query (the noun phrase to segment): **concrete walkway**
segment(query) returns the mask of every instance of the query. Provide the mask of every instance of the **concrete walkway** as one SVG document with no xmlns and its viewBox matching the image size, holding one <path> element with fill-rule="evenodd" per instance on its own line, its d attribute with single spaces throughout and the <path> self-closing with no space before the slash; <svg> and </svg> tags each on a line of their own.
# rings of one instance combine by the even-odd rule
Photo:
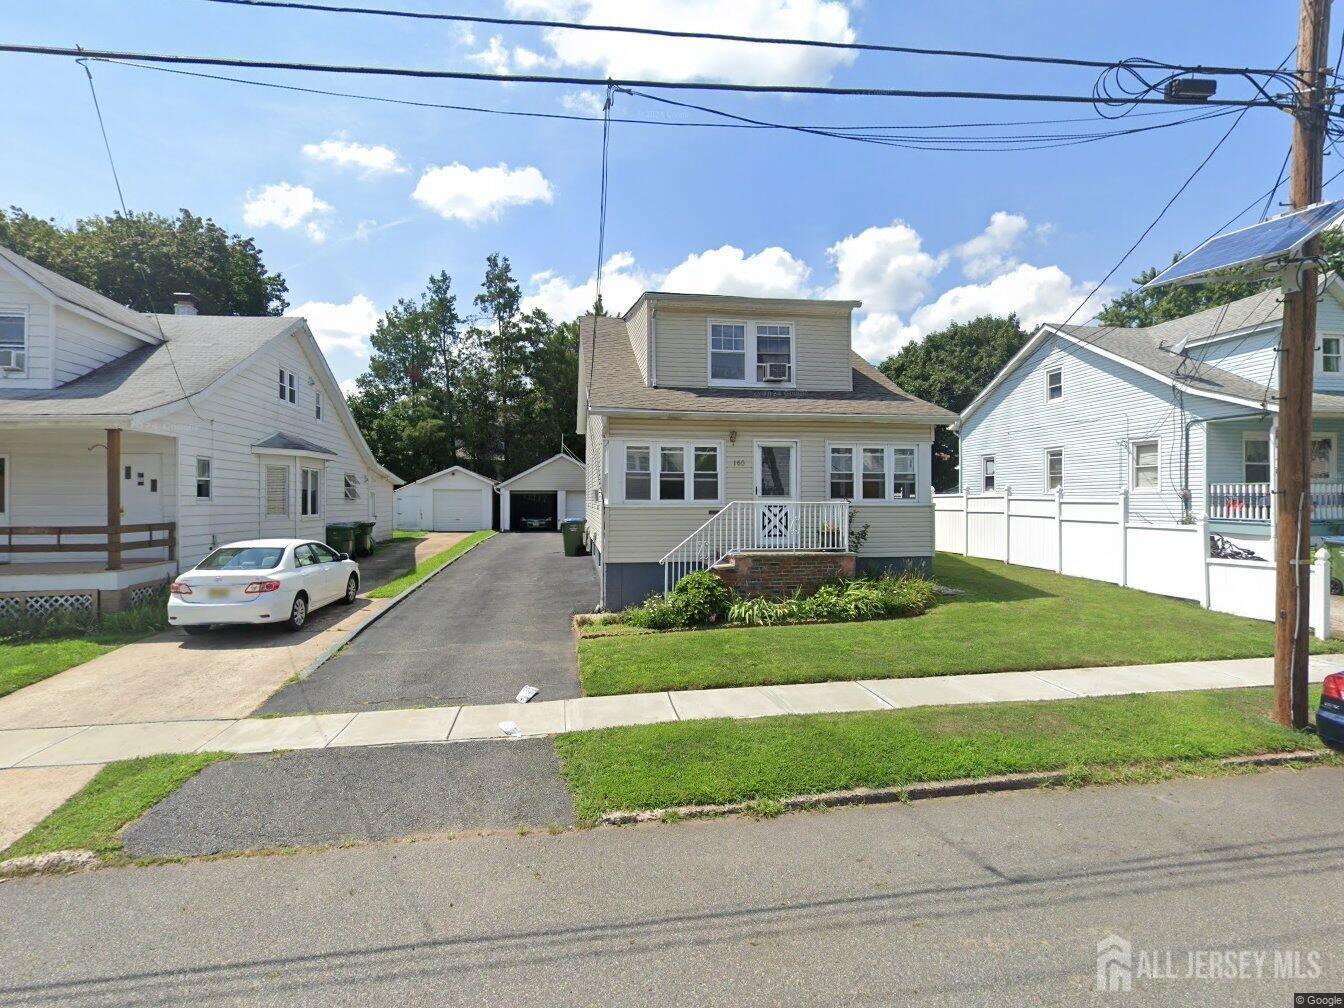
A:
<svg viewBox="0 0 1344 1008">
<path fill-rule="evenodd" d="M 515 722 L 522 736 L 542 736 L 571 731 L 718 717 L 741 719 L 776 715 L 868 711 L 936 705 L 1052 700 L 1143 693 L 1271 686 L 1272 659 L 1235 660 L 1029 672 L 1018 672 L 668 692 L 507 704 L 474 705 L 266 718 L 212 719 L 32 728 L 0 731 L 0 769 L 75 766 L 164 753 L 219 751 L 237 753 L 509 738 L 500 728 L 501 722 Z M 1317 683 L 1329 672 L 1344 671 L 1343 655 L 1322 655 L 1311 658 L 1310 679 Z"/>
</svg>

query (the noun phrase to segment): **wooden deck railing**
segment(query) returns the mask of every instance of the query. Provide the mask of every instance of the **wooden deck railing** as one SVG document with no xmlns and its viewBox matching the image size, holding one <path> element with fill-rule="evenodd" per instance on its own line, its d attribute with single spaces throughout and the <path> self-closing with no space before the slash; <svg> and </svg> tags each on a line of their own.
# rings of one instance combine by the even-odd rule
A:
<svg viewBox="0 0 1344 1008">
<path fill-rule="evenodd" d="M 122 554 L 151 549 L 167 548 L 167 559 L 176 559 L 176 526 L 174 521 L 110 526 L 0 526 L 0 533 L 4 538 L 0 553 L 104 553 L 108 559 L 108 570 L 120 569 Z M 14 542 L 16 537 L 27 540 L 34 539 L 52 540 L 41 542 Z M 144 540 L 125 541 L 128 536 L 145 536 Z M 86 541 L 72 541 L 72 537 L 82 538 Z"/>
</svg>

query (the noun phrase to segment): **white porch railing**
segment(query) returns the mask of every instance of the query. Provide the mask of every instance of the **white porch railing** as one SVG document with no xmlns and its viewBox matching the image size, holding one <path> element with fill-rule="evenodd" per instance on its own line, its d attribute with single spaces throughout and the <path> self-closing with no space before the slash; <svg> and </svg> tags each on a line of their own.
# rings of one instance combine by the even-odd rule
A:
<svg viewBox="0 0 1344 1008">
<path fill-rule="evenodd" d="M 1213 483 L 1208 488 L 1208 517 L 1212 519 L 1266 522 L 1271 519 L 1271 491 L 1269 483 Z M 1315 520 L 1327 521 L 1344 520 L 1344 481 L 1313 481 L 1311 485 L 1311 517 Z"/>
<path fill-rule="evenodd" d="M 849 547 L 849 503 L 845 501 L 808 502 L 780 501 L 732 501 L 662 558 L 665 595 L 680 579 L 688 574 L 711 567 L 735 553 L 750 550 L 780 550 L 843 551 Z"/>
</svg>

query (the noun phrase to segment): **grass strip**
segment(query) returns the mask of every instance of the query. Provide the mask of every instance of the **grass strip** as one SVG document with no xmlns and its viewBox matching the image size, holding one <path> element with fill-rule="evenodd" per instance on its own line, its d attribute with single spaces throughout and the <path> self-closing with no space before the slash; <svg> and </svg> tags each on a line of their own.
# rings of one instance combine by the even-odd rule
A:
<svg viewBox="0 0 1344 1008">
<path fill-rule="evenodd" d="M 493 530 L 477 531 L 446 550 L 430 557 L 416 566 L 412 571 L 369 592 L 368 598 L 384 599 L 396 597 L 450 563 L 457 559 L 468 551 L 496 534 Z"/>
<path fill-rule="evenodd" d="M 716 629 L 654 634 L 611 634 L 578 642 L 583 691 L 591 696 L 668 690 L 1172 662 L 1269 656 L 1273 651 L 1274 624 L 1205 610 L 1195 604 L 1099 582 L 985 560 L 940 554 L 934 560 L 934 579 L 966 594 L 943 599 L 924 616 L 869 622 Z M 1312 641 L 1313 652 L 1344 650 L 1344 641 Z"/>
<path fill-rule="evenodd" d="M 9 620 L 0 626 L 0 692 L 1 697 L 98 657 L 119 647 L 167 629 L 166 606 L 160 599 L 119 613 L 107 614 L 96 620 L 77 617 Z"/>
<path fill-rule="evenodd" d="M 0 859 L 64 850 L 91 850 L 105 857 L 122 851 L 120 831 L 209 765 L 230 757 L 225 753 L 198 753 L 183 755 L 161 755 L 114 762 L 107 765 L 82 788 L 4 852 Z"/>
<path fill-rule="evenodd" d="M 383 542 L 400 541 L 417 541 L 426 539 L 429 535 L 428 532 L 417 530 L 394 530 L 390 539 Z"/>
<path fill-rule="evenodd" d="M 762 802 L 862 787 L 885 787 L 1036 771 L 1066 771 L 1080 783 L 1134 778 L 1136 770 L 1255 754 L 1322 748 L 1315 735 L 1286 728 L 1269 720 L 1273 690 L 1254 688 L 1051 701 L 921 708 L 849 714 L 786 716 L 736 721 L 720 719 L 624 727 L 561 735 L 557 741 L 564 773 L 574 796 L 577 817 L 593 822 L 606 812 L 672 808 L 683 805 L 754 801 Z"/>
</svg>

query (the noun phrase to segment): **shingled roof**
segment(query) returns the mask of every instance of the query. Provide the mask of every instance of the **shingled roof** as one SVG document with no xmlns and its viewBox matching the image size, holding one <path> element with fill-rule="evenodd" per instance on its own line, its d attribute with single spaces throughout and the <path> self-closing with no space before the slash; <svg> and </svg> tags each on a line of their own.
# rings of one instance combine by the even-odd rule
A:
<svg viewBox="0 0 1344 1008">
<path fill-rule="evenodd" d="M 0 257 L 56 299 L 75 306 L 123 328 L 131 330 L 139 336 L 156 343 L 162 340 L 150 316 L 136 311 L 77 283 L 20 255 L 7 247 L 0 246 Z"/>
<path fill-rule="evenodd" d="M 853 390 L 823 391 L 780 389 L 650 387 L 645 384 L 633 352 L 625 323 L 617 317 L 586 315 L 580 321 L 583 369 L 591 369 L 591 380 L 586 372 L 581 378 L 588 381 L 588 409 L 595 413 L 642 411 L 653 413 L 758 414 L 824 418 L 876 418 L 946 424 L 956 419 L 956 414 L 917 398 L 898 387 L 859 355 L 852 354 Z"/>
</svg>

